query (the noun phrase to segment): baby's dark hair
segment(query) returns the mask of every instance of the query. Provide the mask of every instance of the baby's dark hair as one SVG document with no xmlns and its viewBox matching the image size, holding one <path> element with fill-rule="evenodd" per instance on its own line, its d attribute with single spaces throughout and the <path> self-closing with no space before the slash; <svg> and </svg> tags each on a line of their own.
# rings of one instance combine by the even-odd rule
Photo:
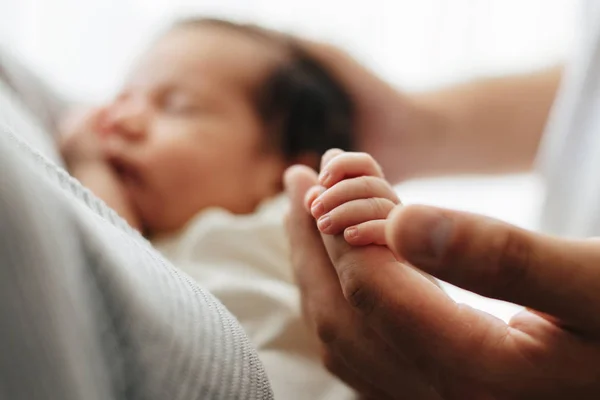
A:
<svg viewBox="0 0 600 400">
<path fill-rule="evenodd" d="M 257 112 L 264 124 L 270 136 L 288 161 L 293 161 L 302 155 L 313 155 L 320 156 L 329 148 L 339 148 L 345 150 L 351 150 L 353 146 L 354 128 L 354 109 L 350 96 L 325 66 L 307 52 L 289 36 L 265 29 L 255 25 L 241 24 L 218 19 L 194 18 L 182 20 L 176 23 L 175 27 L 213 26 L 231 30 L 248 35 L 264 42 L 280 48 L 285 55 L 284 60 L 276 65 L 263 82 L 256 87 L 253 97 Z"/>
</svg>

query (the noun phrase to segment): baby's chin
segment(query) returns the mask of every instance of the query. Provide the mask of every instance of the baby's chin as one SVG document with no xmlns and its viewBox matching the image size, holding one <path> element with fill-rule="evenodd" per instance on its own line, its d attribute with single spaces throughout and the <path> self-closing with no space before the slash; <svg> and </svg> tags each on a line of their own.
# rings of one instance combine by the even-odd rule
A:
<svg viewBox="0 0 600 400">
<path fill-rule="evenodd" d="M 182 230 L 185 224 L 170 224 L 164 223 L 167 221 L 158 221 L 155 215 L 149 218 L 144 218 L 142 213 L 140 214 L 140 218 L 142 229 L 142 234 L 147 238 L 151 240 L 156 240 L 173 235 Z"/>
<path fill-rule="evenodd" d="M 170 235 L 179 231 L 184 227 L 190 218 L 181 218 L 176 211 L 174 214 L 173 207 L 166 207 L 160 195 L 143 181 L 134 175 L 123 173 L 117 174 L 125 201 L 129 204 L 129 208 L 136 217 L 142 234 L 148 238 Z"/>
<path fill-rule="evenodd" d="M 144 236 L 153 240 L 175 235 L 183 232 L 200 213 L 215 206 L 195 207 L 189 207 L 185 204 L 170 204 L 169 206 L 153 197 L 137 198 L 137 210 L 144 228 Z"/>
<path fill-rule="evenodd" d="M 175 234 L 180 231 L 186 226 L 188 219 L 183 221 L 173 218 L 173 216 L 165 215 L 164 209 L 156 204 L 156 198 L 149 199 L 143 196 L 139 193 L 132 193 L 130 196 L 133 208 L 138 216 L 142 228 L 142 232 L 145 237 L 151 239 L 155 239 Z"/>
</svg>

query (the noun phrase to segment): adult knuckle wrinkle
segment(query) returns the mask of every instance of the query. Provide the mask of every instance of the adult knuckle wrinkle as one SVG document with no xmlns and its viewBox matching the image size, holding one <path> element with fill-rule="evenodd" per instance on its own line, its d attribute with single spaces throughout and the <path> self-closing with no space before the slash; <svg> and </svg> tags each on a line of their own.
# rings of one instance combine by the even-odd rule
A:
<svg viewBox="0 0 600 400">
<path fill-rule="evenodd" d="M 511 292 L 516 288 L 522 285 L 528 275 L 528 271 L 531 266 L 532 251 L 532 247 L 529 241 L 526 237 L 518 232 L 508 230 L 504 235 L 498 249 L 498 253 L 496 263 L 496 275 L 494 279 L 496 283 L 493 291 L 500 295 Z"/>
<path fill-rule="evenodd" d="M 348 301 L 352 307 L 358 310 L 363 314 L 367 316 L 371 314 L 374 308 L 375 301 L 374 300 L 373 292 L 364 286 L 360 285 L 354 285 L 349 288 L 346 292 L 346 297 Z"/>
<path fill-rule="evenodd" d="M 336 323 L 329 317 L 320 317 L 315 321 L 316 327 L 316 334 L 319 339 L 323 344 L 328 345 L 336 341 L 338 337 L 338 328 Z"/>
<path fill-rule="evenodd" d="M 359 260 L 346 256 L 340 261 L 344 262 L 344 267 L 339 270 L 339 276 L 343 291 L 344 297 L 353 308 L 359 311 L 363 314 L 368 315 L 372 312 L 375 304 L 375 298 L 373 290 L 367 286 L 359 271 L 361 270 Z"/>
</svg>

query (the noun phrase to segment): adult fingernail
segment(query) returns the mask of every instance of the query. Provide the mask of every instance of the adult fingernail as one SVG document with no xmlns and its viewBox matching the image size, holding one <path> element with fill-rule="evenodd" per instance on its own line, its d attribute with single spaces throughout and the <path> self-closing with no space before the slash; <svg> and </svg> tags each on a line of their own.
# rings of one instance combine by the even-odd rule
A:
<svg viewBox="0 0 600 400">
<path fill-rule="evenodd" d="M 331 227 L 331 221 L 329 215 L 325 215 L 321 217 L 320 217 L 317 222 L 317 225 L 320 231 L 325 231 L 330 225 Z"/>
<path fill-rule="evenodd" d="M 428 265 L 435 265 L 442 259 L 445 253 L 452 233 L 453 225 L 451 219 L 445 216 L 437 210 L 428 208 L 422 208 L 407 221 L 410 225 L 408 226 L 404 235 L 405 245 L 403 246 L 408 254 L 404 255 L 414 263 Z"/>
<path fill-rule="evenodd" d="M 291 191 L 294 187 L 294 176 L 299 168 L 297 165 L 293 165 L 286 170 L 284 174 L 284 182 L 285 188 L 287 191 Z"/>
</svg>

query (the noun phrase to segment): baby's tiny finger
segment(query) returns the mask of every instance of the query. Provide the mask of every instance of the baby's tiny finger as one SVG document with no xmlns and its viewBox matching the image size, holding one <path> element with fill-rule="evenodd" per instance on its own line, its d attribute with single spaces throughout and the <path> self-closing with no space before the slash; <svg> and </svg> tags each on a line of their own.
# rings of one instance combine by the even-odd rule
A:
<svg viewBox="0 0 600 400">
<path fill-rule="evenodd" d="M 344 151 L 340 149 L 336 148 L 334 148 L 326 151 L 323 155 L 321 159 L 320 170 L 321 170 L 334 158 L 344 153 Z"/>
<path fill-rule="evenodd" d="M 310 213 L 311 208 L 313 204 L 313 203 L 318 196 L 323 193 L 324 189 L 322 186 L 317 185 L 312 187 L 306 192 L 304 199 L 304 206 L 306 210 Z"/>
<path fill-rule="evenodd" d="M 396 204 L 400 203 L 397 195 L 393 188 L 383 179 L 369 176 L 361 177 L 340 181 L 329 189 L 323 191 L 311 204 L 311 213 L 316 218 L 347 202 L 358 199 L 377 198 L 384 198 L 389 200 Z"/>
<path fill-rule="evenodd" d="M 356 246 L 363 246 L 372 244 L 381 245 L 386 245 L 385 230 L 386 219 L 380 220 L 372 220 L 353 226 L 346 228 L 344 232 L 344 239 L 350 244 Z"/>
<path fill-rule="evenodd" d="M 347 152 L 336 156 L 332 159 L 324 166 L 319 175 L 319 183 L 327 188 L 331 187 L 343 179 L 352 178 L 362 176 L 373 176 L 383 178 L 383 172 L 377 162 L 367 153 L 353 153 Z"/>
<path fill-rule="evenodd" d="M 371 198 L 354 200 L 345 203 L 318 218 L 317 225 L 320 231 L 325 234 L 335 235 L 343 232 L 347 227 L 356 225 L 367 221 L 374 220 L 386 219 L 388 215 L 396 205 L 392 201 L 382 198 Z"/>
</svg>

